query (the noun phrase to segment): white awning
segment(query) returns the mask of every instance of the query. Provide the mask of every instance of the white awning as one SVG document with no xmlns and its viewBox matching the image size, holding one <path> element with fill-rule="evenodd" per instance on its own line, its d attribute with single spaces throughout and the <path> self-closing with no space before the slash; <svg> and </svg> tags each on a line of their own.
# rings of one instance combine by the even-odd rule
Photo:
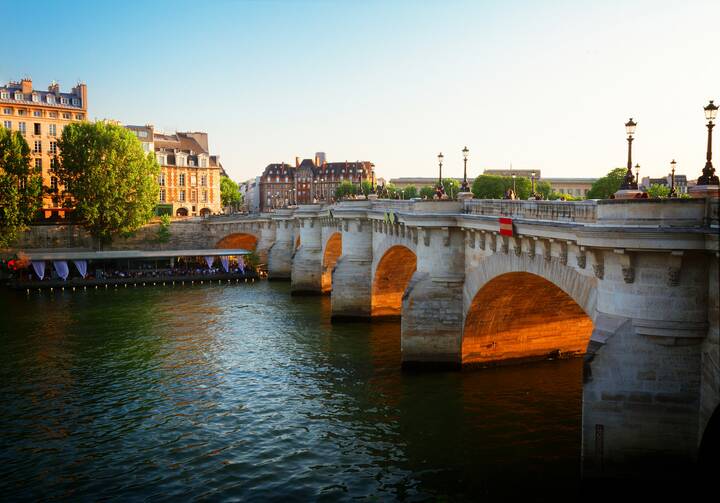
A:
<svg viewBox="0 0 720 503">
<path fill-rule="evenodd" d="M 73 250 L 63 251 L 22 251 L 31 261 L 56 260 L 104 260 L 127 259 L 156 259 L 182 257 L 227 256 L 232 256 L 245 255 L 252 252 L 245 249 L 198 249 L 194 250 L 124 250 L 102 251 L 77 251 Z"/>
</svg>

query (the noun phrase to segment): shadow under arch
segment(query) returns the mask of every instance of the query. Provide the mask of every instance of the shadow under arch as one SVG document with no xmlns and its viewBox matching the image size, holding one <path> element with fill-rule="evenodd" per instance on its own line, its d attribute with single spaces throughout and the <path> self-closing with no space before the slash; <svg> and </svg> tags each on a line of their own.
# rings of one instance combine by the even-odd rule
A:
<svg viewBox="0 0 720 503">
<path fill-rule="evenodd" d="M 374 276 L 372 285 L 371 308 L 371 315 L 375 317 L 392 316 L 396 317 L 401 315 L 402 298 L 412 277 L 416 270 L 417 262 L 416 254 L 406 246 L 396 245 L 389 248 L 384 254 L 378 263 Z"/>
<path fill-rule="evenodd" d="M 330 237 L 326 243 L 322 261 L 322 272 L 321 285 L 323 293 L 329 293 L 332 289 L 332 273 L 335 266 L 342 253 L 342 236 L 340 232 L 335 232 Z"/>
<path fill-rule="evenodd" d="M 565 358 L 586 354 L 593 330 L 593 321 L 584 308 L 562 289 L 549 280 L 537 274 L 517 271 L 503 273 L 486 282 L 474 296 L 465 316 L 462 345 L 462 364 L 486 366 L 516 361 L 536 360 L 551 357 Z"/>
<path fill-rule="evenodd" d="M 257 237 L 251 234 L 243 233 L 235 233 L 225 236 L 216 243 L 215 248 L 224 249 L 243 249 L 252 251 L 256 250 L 258 239 Z"/>
</svg>

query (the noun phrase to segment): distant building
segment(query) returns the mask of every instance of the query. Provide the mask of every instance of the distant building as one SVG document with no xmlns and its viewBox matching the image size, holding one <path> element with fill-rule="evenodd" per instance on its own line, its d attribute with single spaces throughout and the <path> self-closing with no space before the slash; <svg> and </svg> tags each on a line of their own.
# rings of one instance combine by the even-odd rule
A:
<svg viewBox="0 0 720 503">
<path fill-rule="evenodd" d="M 592 185 L 598 178 L 554 178 L 542 178 L 541 181 L 548 182 L 551 186 L 553 191 L 562 194 L 567 194 L 576 197 L 586 197 Z"/>
<path fill-rule="evenodd" d="M 157 209 L 157 213 L 166 213 L 176 216 L 203 216 L 221 212 L 220 185 L 221 167 L 218 156 L 210 155 L 208 151 L 208 135 L 204 132 L 177 132 L 173 134 L 157 133 L 151 125 L 141 126 L 129 126 L 125 127 L 134 132 L 143 145 L 143 149 L 148 152 L 154 151 L 161 170 L 159 177 L 160 191 Z"/>
<path fill-rule="evenodd" d="M 320 152 L 316 156 L 314 160 L 296 158 L 295 166 L 285 163 L 268 164 L 260 178 L 260 210 L 263 211 L 295 204 L 310 204 L 314 202 L 330 202 L 334 200 L 335 191 L 339 184 L 345 181 L 349 181 L 359 189 L 363 181 L 372 181 L 374 164 L 368 161 L 344 162 L 320 162 L 325 154 Z"/>
<path fill-rule="evenodd" d="M 653 185 L 661 185 L 671 187 L 672 183 L 671 176 L 667 175 L 666 177 L 658 178 L 642 177 L 639 188 L 642 190 L 647 190 Z M 678 194 L 683 194 L 687 193 L 688 185 L 687 175 L 679 175 L 675 174 L 675 187 Z"/>
<path fill-rule="evenodd" d="M 541 176 L 541 170 L 523 169 L 487 169 L 483 171 L 484 176 L 485 175 L 501 176 L 506 177 L 514 175 L 518 177 L 524 177 L 530 179 L 533 175 L 537 181 Z"/>
<path fill-rule="evenodd" d="M 433 178 L 427 177 L 401 177 L 392 179 L 388 182 L 401 189 L 410 186 L 414 186 L 418 189 L 427 186 L 436 186 L 438 181 L 437 177 Z M 468 177 L 468 182 L 471 186 L 474 180 L 474 179 Z M 462 183 L 462 178 L 453 178 L 459 182 L 457 183 Z M 380 185 L 384 185 L 381 182 Z"/>
<path fill-rule="evenodd" d="M 261 177 L 259 176 L 240 184 L 240 191 L 243 197 L 243 206 L 244 210 L 250 213 L 260 213 L 260 183 Z"/>
<path fill-rule="evenodd" d="M 65 126 L 70 122 L 87 120 L 87 86 L 82 83 L 77 84 L 69 93 L 61 92 L 59 84 L 53 82 L 48 86 L 47 91 L 34 89 L 31 78 L 26 78 L 18 82 L 10 82 L 5 85 L 0 85 L 0 102 L 2 126 L 9 130 L 21 132 L 30 146 L 33 166 L 41 172 L 44 190 L 43 203 L 46 218 L 50 217 L 54 211 L 64 214 L 64 210 L 59 208 L 69 195 L 64 193 L 63 188 L 51 171 L 52 164 L 59 151 L 57 143 Z"/>
</svg>

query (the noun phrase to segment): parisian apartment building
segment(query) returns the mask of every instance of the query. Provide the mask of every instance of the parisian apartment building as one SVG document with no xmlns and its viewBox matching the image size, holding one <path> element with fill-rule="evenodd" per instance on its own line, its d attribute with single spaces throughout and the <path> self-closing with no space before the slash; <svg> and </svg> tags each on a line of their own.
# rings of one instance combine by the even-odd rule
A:
<svg viewBox="0 0 720 503">
<path fill-rule="evenodd" d="M 32 162 L 34 166 L 42 175 L 44 189 L 43 202 L 43 211 L 46 218 L 65 211 L 61 206 L 64 199 L 63 187 L 59 186 L 57 178 L 53 176 L 51 168 L 58 151 L 57 143 L 65 126 L 71 122 L 87 120 L 87 85 L 80 82 L 68 92 L 62 92 L 58 83 L 53 82 L 44 90 L 34 89 L 31 78 L 25 78 L 17 82 L 12 81 L 0 86 L 0 101 L 2 126 L 13 131 L 19 131 L 25 138 L 31 150 Z"/>
<path fill-rule="evenodd" d="M 209 154 L 208 134 L 204 132 L 178 132 L 167 134 L 156 131 L 152 125 L 138 126 L 124 126 L 135 133 L 146 152 L 154 152 L 161 169 L 158 181 L 160 186 L 158 202 L 156 209 L 157 214 L 167 214 L 178 217 L 195 216 L 206 216 L 222 212 L 220 192 L 220 178 L 224 172 L 218 156 Z"/>
<path fill-rule="evenodd" d="M 342 162 L 327 162 L 325 152 L 318 152 L 313 159 L 302 159 L 296 157 L 294 165 L 286 163 L 279 163 L 269 164 L 264 170 L 260 178 L 259 191 L 260 212 L 291 205 L 300 204 L 311 204 L 315 202 L 333 202 L 335 191 L 339 184 L 345 181 L 349 181 L 359 189 L 363 181 L 372 181 L 374 176 L 374 164 L 368 161 Z"/>
</svg>

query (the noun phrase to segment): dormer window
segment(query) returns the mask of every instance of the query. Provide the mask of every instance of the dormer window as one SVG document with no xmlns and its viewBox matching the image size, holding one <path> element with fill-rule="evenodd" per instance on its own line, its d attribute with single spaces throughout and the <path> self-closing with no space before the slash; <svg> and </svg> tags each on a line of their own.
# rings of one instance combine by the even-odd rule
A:
<svg viewBox="0 0 720 503">
<path fill-rule="evenodd" d="M 7 91 L 4 91 L 0 92 L 0 99 L 9 99 L 9 93 Z"/>
<path fill-rule="evenodd" d="M 39 96 L 35 93 L 33 93 L 32 96 L 32 101 L 35 102 L 39 102 Z"/>
<path fill-rule="evenodd" d="M 15 100 L 23 100 L 24 98 L 24 97 L 23 93 L 19 92 L 15 92 L 14 97 Z"/>
<path fill-rule="evenodd" d="M 49 94 L 46 96 L 47 103 L 52 104 L 56 103 L 55 102 L 55 98 L 53 95 Z"/>
<path fill-rule="evenodd" d="M 195 161 L 191 159 L 190 158 L 188 162 L 189 166 L 194 167 L 195 165 Z"/>
<path fill-rule="evenodd" d="M 80 106 L 80 100 L 77 98 L 73 98 L 72 100 L 72 104 L 75 106 Z"/>
<path fill-rule="evenodd" d="M 161 165 L 165 165 L 166 163 L 166 157 L 163 155 L 158 155 L 157 158 L 158 163 Z"/>
<path fill-rule="evenodd" d="M 68 99 L 64 97 L 60 97 L 62 98 L 60 100 L 61 104 L 66 105 L 68 104 Z"/>
</svg>

